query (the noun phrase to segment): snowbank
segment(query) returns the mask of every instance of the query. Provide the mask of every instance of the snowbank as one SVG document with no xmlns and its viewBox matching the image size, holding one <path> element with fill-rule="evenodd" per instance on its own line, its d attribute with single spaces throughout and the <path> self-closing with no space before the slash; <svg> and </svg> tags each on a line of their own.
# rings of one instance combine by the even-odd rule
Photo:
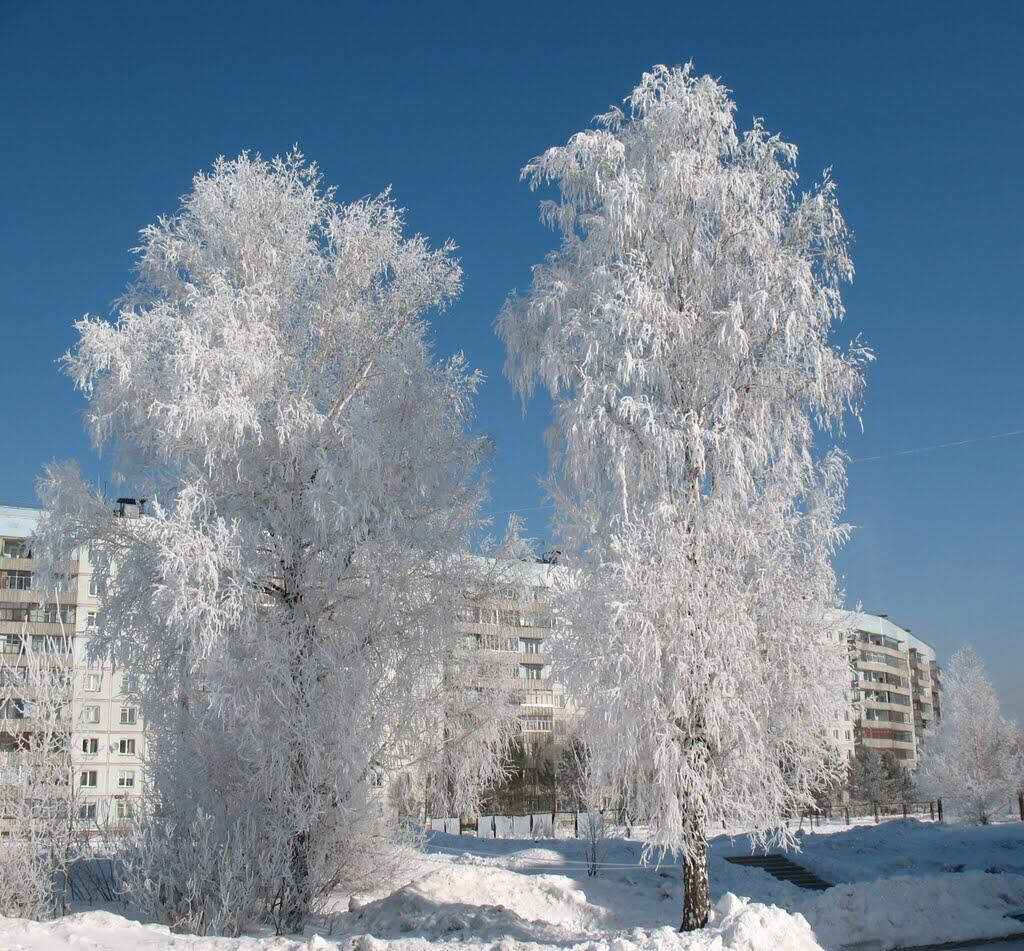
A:
<svg viewBox="0 0 1024 951">
<path fill-rule="evenodd" d="M 707 930 L 683 936 L 671 927 L 602 935 L 577 943 L 544 944 L 539 933 L 518 934 L 507 927 L 517 919 L 498 906 L 479 908 L 467 916 L 440 917 L 425 910 L 420 901 L 410 901 L 410 893 L 394 893 L 386 916 L 378 906 L 378 921 L 387 918 L 387 928 L 408 926 L 416 933 L 390 939 L 364 934 L 325 939 L 316 935 L 304 942 L 281 938 L 204 938 L 171 934 L 165 927 L 135 923 L 120 916 L 98 911 L 73 915 L 56 922 L 42 923 L 0 918 L 0 945 L 7 951 L 57 951 L 64 948 L 79 951 L 152 951 L 172 948 L 176 951 L 326 951 L 340 947 L 354 951 L 419 951 L 447 947 L 470 951 L 486 948 L 505 951 L 525 945 L 535 951 L 551 948 L 560 951 L 764 951 L 769 948 L 787 951 L 822 951 L 806 921 L 799 915 L 790 915 L 778 907 L 755 904 L 728 894 L 717 903 Z M 570 896 L 570 904 L 579 900 Z"/>
<path fill-rule="evenodd" d="M 464 951 L 547 951 L 839 951 L 845 946 L 885 948 L 1005 935 L 1024 929 L 1006 913 L 1024 911 L 1024 824 L 981 829 L 963 829 L 909 821 L 801 837 L 803 852 L 792 857 L 838 885 L 824 892 L 807 892 L 755 868 L 726 863 L 725 856 L 750 851 L 746 839 L 721 837 L 711 842 L 710 861 L 715 908 L 708 929 L 683 936 L 675 931 L 681 912 L 681 875 L 677 866 L 642 866 L 642 843 L 618 838 L 601 844 L 601 874 L 588 878 L 584 843 L 574 840 L 488 840 L 432 834 L 405 884 L 385 894 L 338 898 L 341 911 L 324 924 L 330 935 L 296 940 L 266 937 L 194 938 L 96 910 L 46 924 L 0 919 L 0 948 L 13 951 L 167 949 L 230 951 L 427 951 L 444 947 Z"/>
<path fill-rule="evenodd" d="M 42 923 L 0 917 L 0 946 L 6 951 L 56 951 L 67 948 L 76 951 L 164 951 L 171 948 L 177 951 L 322 951 L 336 947 L 315 937 L 305 943 L 282 939 L 254 938 L 208 938 L 172 934 L 165 926 L 145 925 L 105 911 L 91 911 L 72 915 L 55 921 Z"/>
<path fill-rule="evenodd" d="M 920 878 L 900 877 L 855 884 L 840 885 L 798 903 L 799 909 L 809 922 L 819 942 L 828 949 L 864 942 L 870 947 L 888 949 L 911 945 L 946 942 L 981 937 L 993 937 L 1022 932 L 1024 924 L 1004 916 L 1024 909 L 1024 876 L 975 872 Z"/>
</svg>

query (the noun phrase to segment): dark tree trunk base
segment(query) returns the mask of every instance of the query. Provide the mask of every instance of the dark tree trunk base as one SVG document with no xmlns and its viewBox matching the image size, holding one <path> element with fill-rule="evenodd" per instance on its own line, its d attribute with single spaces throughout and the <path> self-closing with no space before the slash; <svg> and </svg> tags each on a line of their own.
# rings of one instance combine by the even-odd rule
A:
<svg viewBox="0 0 1024 951">
<path fill-rule="evenodd" d="M 688 851 L 683 862 L 684 908 L 683 918 L 679 930 L 683 932 L 696 930 L 707 926 L 710 909 L 710 902 L 707 841 L 701 833 L 696 843 Z"/>
</svg>

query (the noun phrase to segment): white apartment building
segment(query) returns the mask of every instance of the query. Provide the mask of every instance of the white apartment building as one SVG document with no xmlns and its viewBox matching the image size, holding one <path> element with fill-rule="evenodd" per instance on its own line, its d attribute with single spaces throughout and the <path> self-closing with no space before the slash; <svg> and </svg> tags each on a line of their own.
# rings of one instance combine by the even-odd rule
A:
<svg viewBox="0 0 1024 951">
<path fill-rule="evenodd" d="M 29 540 L 42 514 L 39 509 L 0 506 L 0 646 L 13 663 L 22 650 L 23 639 L 28 637 L 34 650 L 57 651 L 69 637 L 72 653 L 65 658 L 73 673 L 70 738 L 81 818 L 90 823 L 116 822 L 131 816 L 142 790 L 145 750 L 143 724 L 137 708 L 125 695 L 124 676 L 108 661 L 91 661 L 88 650 L 99 606 L 87 550 L 79 550 L 67 567 L 67 587 L 57 592 L 41 592 L 35 582 L 35 566 Z M 17 710 L 8 710 L 0 721 L 0 744 L 11 748 L 26 731 Z"/>
<path fill-rule="evenodd" d="M 514 562 L 502 567 L 496 591 L 477 601 L 471 599 L 460 611 L 455 627 L 463 636 L 456 660 L 460 665 L 464 682 L 476 680 L 498 686 L 510 694 L 519 712 L 523 738 L 528 743 L 536 743 L 551 737 L 565 737 L 573 712 L 562 685 L 552 678 L 551 658 L 545 642 L 550 634 L 552 622 L 550 595 L 552 565 L 542 563 Z"/>
<path fill-rule="evenodd" d="M 919 751 L 925 732 L 940 716 L 940 674 L 934 648 L 884 616 L 852 611 L 849 616 L 851 633 L 850 638 L 857 678 L 857 744 L 880 752 L 891 751 L 908 769 L 915 769 L 919 761 Z"/>
</svg>

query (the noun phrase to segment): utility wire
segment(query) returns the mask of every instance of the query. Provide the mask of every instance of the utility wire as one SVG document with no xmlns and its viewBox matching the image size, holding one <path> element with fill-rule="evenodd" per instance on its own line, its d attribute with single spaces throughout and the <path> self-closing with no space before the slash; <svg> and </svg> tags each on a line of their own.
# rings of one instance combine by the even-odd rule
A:
<svg viewBox="0 0 1024 951">
<path fill-rule="evenodd" d="M 988 441 L 1024 435 L 1024 428 L 1000 433 L 983 436 L 973 437 L 955 441 L 914 448 L 886 453 L 850 460 L 851 463 L 858 463 L 874 461 L 937 450 L 956 447 Z"/>
<path fill-rule="evenodd" d="M 849 460 L 850 464 L 856 464 L 887 459 L 979 443 L 1014 437 L 1024 436 L 1024 428 L 1000 433 L 967 438 L 959 440 L 862 457 Z M 492 516 L 550 509 L 554 507 L 551 503 L 541 505 L 484 513 Z"/>
</svg>

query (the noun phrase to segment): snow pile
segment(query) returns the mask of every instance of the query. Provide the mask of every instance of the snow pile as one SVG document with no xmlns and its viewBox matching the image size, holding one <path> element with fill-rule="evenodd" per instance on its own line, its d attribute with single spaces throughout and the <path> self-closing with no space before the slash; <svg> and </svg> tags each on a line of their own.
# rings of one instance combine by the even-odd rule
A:
<svg viewBox="0 0 1024 951">
<path fill-rule="evenodd" d="M 423 909 L 427 891 L 419 891 L 416 902 L 398 893 L 384 901 L 392 907 L 385 913 L 381 902 L 365 908 L 364 921 L 381 921 L 393 914 L 389 928 L 416 922 L 416 933 L 390 938 L 367 934 L 345 935 L 330 939 L 314 936 L 306 942 L 282 938 L 224 938 L 178 935 L 161 926 L 139 924 L 117 915 L 98 911 L 76 914 L 55 922 L 40 923 L 0 918 L 0 945 L 7 951 L 102 951 L 165 951 L 333 951 L 342 947 L 348 951 L 418 951 L 446 947 L 467 951 L 479 949 L 511 949 L 516 942 L 528 942 L 538 951 L 546 946 L 564 951 L 764 951 L 767 947 L 788 951 L 822 951 L 806 921 L 799 915 L 791 915 L 778 907 L 756 904 L 727 893 L 715 907 L 707 930 L 682 936 L 672 927 L 607 934 L 594 933 L 594 937 L 575 942 L 555 939 L 556 924 L 541 921 L 542 928 L 531 928 L 502 906 L 482 906 L 465 920 L 454 914 L 448 924 L 470 924 L 474 930 L 466 934 L 461 926 L 446 934 L 444 921 L 438 917 L 418 917 L 414 909 Z M 558 906 L 557 897 L 532 896 L 553 908 Z M 569 905 L 578 905 L 581 900 L 569 892 L 563 896 Z M 544 945 L 544 929 L 551 929 L 552 943 Z"/>
<path fill-rule="evenodd" d="M 909 945 L 946 942 L 981 937 L 993 937 L 1021 932 L 1021 923 L 1004 916 L 1024 908 L 1024 876 L 1001 874 L 974 872 L 917 878 L 899 877 L 861 883 L 840 885 L 800 902 L 798 908 L 809 922 L 819 942 L 829 949 L 864 942 L 870 947 L 893 948 Z"/>
<path fill-rule="evenodd" d="M 856 882 L 901 875 L 932 875 L 973 870 L 1024 875 L 1024 828 L 1018 823 L 973 827 L 947 826 L 907 819 L 854 828 L 830 835 L 807 833 L 800 836 L 801 854 L 794 859 L 830 882 Z"/>
<path fill-rule="evenodd" d="M 578 840 L 486 840 L 432 833 L 406 884 L 390 892 L 354 897 L 337 895 L 338 912 L 317 926 L 327 937 L 299 940 L 259 936 L 237 939 L 192 937 L 96 911 L 45 924 L 0 919 L 0 948 L 13 951 L 167 949 L 190 951 L 412 951 L 510 951 L 525 947 L 532 951 L 839 951 L 851 947 L 889 948 L 1004 935 L 1024 930 L 1006 914 L 1024 911 L 1024 875 L 1016 872 L 1024 858 L 1024 824 L 968 829 L 909 821 L 802 836 L 803 853 L 791 857 L 838 885 L 824 892 L 808 892 L 756 868 L 728 863 L 725 857 L 750 851 L 746 838 L 719 837 L 711 842 L 710 865 L 715 906 L 708 928 L 695 934 L 678 935 L 682 885 L 678 865 L 642 866 L 642 842 L 613 838 L 602 843 L 602 872 L 593 878 L 586 875 L 585 844 Z"/>
<path fill-rule="evenodd" d="M 336 946 L 316 936 L 301 942 L 279 938 L 242 938 L 202 937 L 174 934 L 167 927 L 150 924 L 144 925 L 104 911 L 93 911 L 71 915 L 55 921 L 38 922 L 0 917 L 0 946 L 6 951 L 55 951 L 67 948 L 76 951 L 189 951 L 326 951 Z"/>
<path fill-rule="evenodd" d="M 441 867 L 385 897 L 356 910 L 343 925 L 347 929 L 363 931 L 379 938 L 399 938 L 412 934 L 433 940 L 440 940 L 448 937 L 500 940 L 504 937 L 543 943 L 557 943 L 600 927 L 607 917 L 605 910 L 588 904 L 586 895 L 571 878 L 561 875 L 525 875 L 495 868 L 451 863 Z"/>
</svg>

